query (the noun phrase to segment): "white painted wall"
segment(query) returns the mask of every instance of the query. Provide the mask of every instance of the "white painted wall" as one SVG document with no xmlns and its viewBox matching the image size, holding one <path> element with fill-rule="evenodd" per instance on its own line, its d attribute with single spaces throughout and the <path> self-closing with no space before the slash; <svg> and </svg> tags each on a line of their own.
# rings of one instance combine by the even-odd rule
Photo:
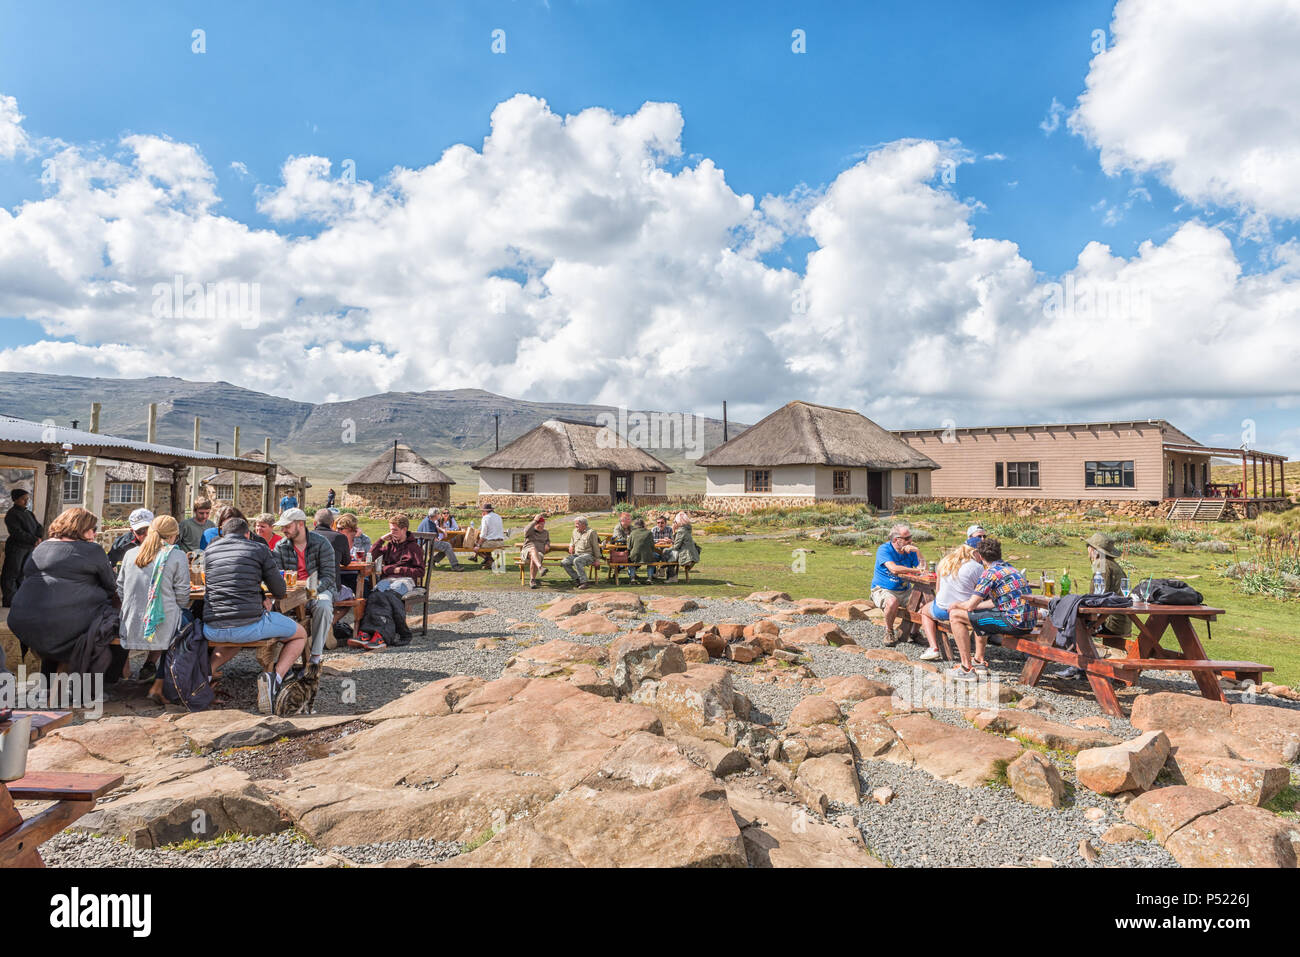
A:
<svg viewBox="0 0 1300 957">
<path fill-rule="evenodd" d="M 745 468 L 712 466 L 706 467 L 706 496 L 740 496 L 748 494 L 753 497 L 812 496 L 816 494 L 816 467 L 809 464 L 772 467 L 772 493 L 745 493 Z"/>
</svg>

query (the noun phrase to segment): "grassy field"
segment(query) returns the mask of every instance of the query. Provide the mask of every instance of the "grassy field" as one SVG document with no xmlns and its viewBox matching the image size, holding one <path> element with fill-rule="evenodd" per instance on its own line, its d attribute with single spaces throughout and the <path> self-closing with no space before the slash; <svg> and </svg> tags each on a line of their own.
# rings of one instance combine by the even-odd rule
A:
<svg viewBox="0 0 1300 957">
<path fill-rule="evenodd" d="M 1248 536 L 1257 529 L 1256 523 L 1138 526 L 1082 517 L 1010 519 L 1003 516 L 951 513 L 902 516 L 919 531 L 918 544 L 926 560 L 935 560 L 963 539 L 967 526 L 977 521 L 1002 538 L 1005 556 L 1037 582 L 1041 571 L 1069 569 L 1072 579 L 1086 589 L 1090 575 L 1083 539 L 1098 530 L 1119 535 L 1172 533 L 1179 538 L 1222 541 L 1232 550 L 1224 554 L 1199 550 L 1191 540 L 1181 545 L 1136 539 L 1125 544 L 1123 563 L 1134 583 L 1147 576 L 1181 578 L 1203 593 L 1206 602 L 1228 612 L 1212 625 L 1207 650 L 1215 658 L 1258 661 L 1275 666 L 1274 680 L 1294 685 L 1300 682 L 1300 595 L 1284 599 L 1245 592 L 1221 572 L 1228 564 L 1254 558 L 1255 546 Z M 670 586 L 683 594 L 742 598 L 756 590 L 781 590 L 796 598 L 811 597 L 842 600 L 867 596 L 874 552 L 888 521 L 869 517 L 864 510 L 820 509 L 786 516 L 764 514 L 696 523 L 695 532 L 703 557 L 689 584 Z M 460 575 L 435 571 L 434 588 L 500 589 L 520 587 L 514 561 L 504 574 L 492 574 L 475 565 Z M 572 517 L 555 516 L 549 523 L 553 542 L 568 542 Z M 564 573 L 556 567 L 543 582 L 543 590 L 568 591 Z M 614 516 L 594 517 L 594 525 L 602 533 L 613 529 Z M 387 530 L 382 522 L 362 522 L 372 539 Z M 1293 510 L 1284 522 L 1300 525 L 1300 510 Z M 523 524 L 518 519 L 506 523 L 511 530 Z"/>
</svg>

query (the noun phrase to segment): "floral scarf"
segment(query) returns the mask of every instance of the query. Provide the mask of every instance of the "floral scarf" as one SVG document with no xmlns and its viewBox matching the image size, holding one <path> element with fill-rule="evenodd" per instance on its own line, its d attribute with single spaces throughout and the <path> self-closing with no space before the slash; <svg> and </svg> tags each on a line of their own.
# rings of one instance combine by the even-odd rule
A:
<svg viewBox="0 0 1300 957">
<path fill-rule="evenodd" d="M 147 642 L 152 643 L 158 628 L 165 619 L 165 607 L 160 586 L 164 569 L 170 554 L 177 546 L 172 543 L 163 546 L 155 560 L 152 572 L 147 602 L 147 609 L 144 633 L 144 638 Z"/>
</svg>

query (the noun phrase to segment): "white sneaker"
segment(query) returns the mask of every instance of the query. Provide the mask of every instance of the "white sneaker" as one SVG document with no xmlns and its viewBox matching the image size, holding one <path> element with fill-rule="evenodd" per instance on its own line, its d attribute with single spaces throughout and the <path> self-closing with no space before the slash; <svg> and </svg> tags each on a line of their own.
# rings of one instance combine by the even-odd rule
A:
<svg viewBox="0 0 1300 957">
<path fill-rule="evenodd" d="M 264 672 L 258 676 L 257 701 L 258 710 L 263 714 L 270 714 L 272 710 L 273 698 L 273 685 L 274 677 L 272 673 Z"/>
<path fill-rule="evenodd" d="M 919 656 L 920 660 L 929 662 L 930 661 L 942 660 L 942 656 L 936 649 L 928 649 Z"/>
</svg>

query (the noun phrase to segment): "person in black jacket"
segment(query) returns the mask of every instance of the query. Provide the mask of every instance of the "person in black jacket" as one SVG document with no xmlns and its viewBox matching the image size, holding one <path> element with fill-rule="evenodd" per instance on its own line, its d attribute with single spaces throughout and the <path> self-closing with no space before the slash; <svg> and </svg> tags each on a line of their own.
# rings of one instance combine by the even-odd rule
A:
<svg viewBox="0 0 1300 957">
<path fill-rule="evenodd" d="M 10 607 L 23 577 L 25 562 L 46 532 L 30 510 L 30 493 L 25 489 L 19 488 L 11 491 L 12 504 L 4 517 L 8 536 L 5 545 L 3 569 L 0 573 L 0 589 L 3 595 L 3 607 Z"/>
<path fill-rule="evenodd" d="M 91 512 L 79 507 L 71 507 L 60 514 L 51 524 L 48 539 L 36 546 L 27 559 L 22 582 L 14 597 L 7 623 L 22 646 L 30 648 L 43 658 L 43 671 L 51 672 L 57 664 L 71 660 L 91 627 L 117 605 L 116 578 L 103 549 L 94 540 L 98 520 Z M 97 657 L 81 655 L 81 661 Z"/>
<path fill-rule="evenodd" d="M 258 683 L 258 708 L 263 713 L 270 713 L 281 683 L 305 645 L 306 632 L 297 622 L 271 609 L 272 598 L 285 597 L 286 587 L 279 566 L 263 543 L 251 539 L 247 520 L 233 517 L 222 526 L 220 537 L 210 543 L 204 554 L 206 588 L 203 619 L 206 638 L 211 642 L 240 644 L 275 639 L 284 642 L 274 670 L 260 675 Z M 210 669 L 214 675 L 235 651 L 213 653 Z M 268 593 L 264 597 L 261 588 L 264 584 Z"/>
</svg>

